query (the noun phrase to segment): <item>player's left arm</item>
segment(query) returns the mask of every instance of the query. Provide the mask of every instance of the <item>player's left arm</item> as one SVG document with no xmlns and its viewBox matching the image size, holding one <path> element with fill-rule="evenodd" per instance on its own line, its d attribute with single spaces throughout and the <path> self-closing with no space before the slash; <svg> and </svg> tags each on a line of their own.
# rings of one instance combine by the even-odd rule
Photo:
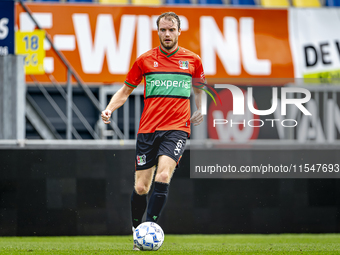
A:
<svg viewBox="0 0 340 255">
<path fill-rule="evenodd" d="M 196 68 L 195 73 L 193 77 L 193 88 L 195 100 L 195 102 L 197 109 L 193 114 L 190 120 L 191 122 L 195 127 L 203 122 L 202 107 L 202 94 L 204 85 L 206 82 L 203 68 L 201 60 L 197 54 L 196 62 L 195 64 Z"/>
<path fill-rule="evenodd" d="M 199 89 L 194 87 L 193 89 L 194 91 L 195 102 L 197 109 L 192 115 L 190 120 L 193 125 L 196 126 L 202 123 L 203 121 L 203 116 L 201 112 L 201 104 L 202 90 Z"/>
</svg>

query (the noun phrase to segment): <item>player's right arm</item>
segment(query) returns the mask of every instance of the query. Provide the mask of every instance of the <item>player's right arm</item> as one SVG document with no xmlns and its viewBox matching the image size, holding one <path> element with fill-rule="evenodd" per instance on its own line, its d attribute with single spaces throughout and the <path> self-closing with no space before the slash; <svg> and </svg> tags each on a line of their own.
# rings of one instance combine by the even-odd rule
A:
<svg viewBox="0 0 340 255">
<path fill-rule="evenodd" d="M 117 91 L 112 97 L 109 103 L 106 108 L 102 113 L 101 115 L 102 119 L 105 124 L 109 124 L 110 122 L 110 118 L 112 113 L 124 104 L 129 96 L 132 92 L 138 85 L 141 82 L 143 75 L 142 71 L 138 63 L 141 59 L 139 57 L 135 62 L 127 75 L 126 79 L 122 88 Z"/>
<path fill-rule="evenodd" d="M 102 111 L 101 117 L 105 124 L 109 124 L 110 122 L 109 118 L 110 119 L 112 112 L 113 112 L 124 104 L 129 96 L 132 92 L 134 88 L 129 87 L 125 85 L 124 85 L 113 95 L 109 103 L 104 111 Z"/>
</svg>

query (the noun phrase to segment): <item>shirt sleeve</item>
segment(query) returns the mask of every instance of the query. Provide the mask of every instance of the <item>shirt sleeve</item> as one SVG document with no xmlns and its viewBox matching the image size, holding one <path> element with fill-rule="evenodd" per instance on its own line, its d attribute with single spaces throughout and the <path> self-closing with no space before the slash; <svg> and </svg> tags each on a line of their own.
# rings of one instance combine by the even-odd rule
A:
<svg viewBox="0 0 340 255">
<path fill-rule="evenodd" d="M 203 66 L 200 58 L 198 56 L 196 61 L 195 68 L 195 72 L 193 76 L 193 85 L 194 87 L 203 88 L 205 86 L 206 82 Z"/>
<path fill-rule="evenodd" d="M 141 82 L 143 77 L 143 73 L 139 65 L 138 64 L 138 58 L 134 63 L 132 67 L 128 73 L 126 77 L 125 84 L 127 86 L 132 88 L 136 88 L 140 83 Z"/>
</svg>

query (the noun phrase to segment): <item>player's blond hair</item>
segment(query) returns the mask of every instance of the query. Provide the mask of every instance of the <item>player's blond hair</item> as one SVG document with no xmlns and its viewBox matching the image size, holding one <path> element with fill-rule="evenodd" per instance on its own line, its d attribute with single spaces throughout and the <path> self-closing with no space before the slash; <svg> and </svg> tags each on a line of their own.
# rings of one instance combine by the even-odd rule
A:
<svg viewBox="0 0 340 255">
<path fill-rule="evenodd" d="M 173 21 L 175 19 L 177 21 L 178 31 L 180 28 L 180 20 L 177 14 L 173 12 L 166 12 L 162 14 L 157 18 L 156 24 L 157 22 L 157 30 L 159 30 L 159 23 L 162 18 L 167 19 L 165 20 Z"/>
</svg>

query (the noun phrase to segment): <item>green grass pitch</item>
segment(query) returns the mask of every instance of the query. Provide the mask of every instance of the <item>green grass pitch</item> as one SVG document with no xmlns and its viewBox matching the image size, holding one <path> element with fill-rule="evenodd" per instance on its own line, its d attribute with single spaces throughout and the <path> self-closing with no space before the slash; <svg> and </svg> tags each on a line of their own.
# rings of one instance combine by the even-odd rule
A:
<svg viewBox="0 0 340 255">
<path fill-rule="evenodd" d="M 158 251 L 150 253 L 165 254 L 174 254 L 178 255 L 185 254 L 321 254 L 340 254 L 340 234 L 289 234 L 267 235 L 245 235 L 166 235 L 164 244 Z M 141 251 L 132 251 L 132 235 L 130 236 L 97 236 L 75 237 L 0 237 L 0 255 L 8 254 L 12 255 L 21 254 L 59 254 L 57 255 L 70 254 L 78 255 L 87 254 L 91 255 L 112 254 L 127 254 L 146 253 Z"/>
</svg>

